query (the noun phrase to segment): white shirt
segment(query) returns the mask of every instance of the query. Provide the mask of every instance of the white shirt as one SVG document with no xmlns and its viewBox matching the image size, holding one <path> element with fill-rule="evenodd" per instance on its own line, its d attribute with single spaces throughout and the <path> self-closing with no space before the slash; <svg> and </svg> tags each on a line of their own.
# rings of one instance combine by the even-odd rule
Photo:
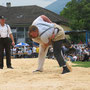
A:
<svg viewBox="0 0 90 90">
<path fill-rule="evenodd" d="M 16 52 L 16 48 L 13 48 L 13 54 L 17 53 Z"/>
<path fill-rule="evenodd" d="M 77 56 L 73 56 L 73 59 L 77 59 Z"/>
<path fill-rule="evenodd" d="M 1 38 L 10 37 L 8 36 L 12 33 L 11 30 L 10 26 L 6 24 L 3 26 L 2 27 L 0 23 L 0 36 Z"/>
<path fill-rule="evenodd" d="M 53 30 L 55 34 L 57 33 L 57 30 L 54 31 L 54 24 L 53 23 L 48 23 L 48 22 L 46 22 L 43 20 L 40 15 L 38 18 L 34 20 L 34 22 L 31 24 L 37 26 L 38 29 L 39 30 L 39 36 L 42 32 L 46 31 L 45 33 L 43 33 L 40 37 L 40 38 L 42 40 L 43 43 L 48 43 L 49 42 L 49 39 L 48 38 L 52 36 Z M 48 28 L 50 28 L 49 30 Z M 48 30 L 47 29 L 48 29 Z M 46 30 L 47 30 L 47 31 Z"/>
<path fill-rule="evenodd" d="M 31 55 L 32 54 L 32 50 L 28 50 L 27 53 L 29 55 Z"/>
<path fill-rule="evenodd" d="M 36 47 L 33 47 L 32 49 L 33 53 L 36 53 Z"/>
<path fill-rule="evenodd" d="M 89 55 L 89 52 L 86 50 L 84 50 L 84 53 L 88 55 Z"/>
</svg>

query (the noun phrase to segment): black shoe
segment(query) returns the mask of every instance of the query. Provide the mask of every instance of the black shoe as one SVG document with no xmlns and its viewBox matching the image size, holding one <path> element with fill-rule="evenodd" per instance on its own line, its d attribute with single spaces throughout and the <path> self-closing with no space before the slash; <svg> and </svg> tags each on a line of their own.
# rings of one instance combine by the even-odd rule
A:
<svg viewBox="0 0 90 90">
<path fill-rule="evenodd" d="M 3 69 L 3 67 L 0 67 L 0 69 Z"/>
<path fill-rule="evenodd" d="M 63 66 L 63 70 L 62 74 L 69 73 L 71 71 L 66 67 L 68 66 L 64 67 Z"/>
<path fill-rule="evenodd" d="M 10 66 L 11 67 L 6 67 L 10 69 L 14 69 L 14 68 Z"/>
</svg>

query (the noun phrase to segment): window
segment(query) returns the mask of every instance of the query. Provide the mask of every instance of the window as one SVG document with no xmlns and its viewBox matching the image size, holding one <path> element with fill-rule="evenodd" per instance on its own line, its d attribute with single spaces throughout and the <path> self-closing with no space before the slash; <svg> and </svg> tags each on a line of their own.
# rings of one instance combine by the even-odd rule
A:
<svg viewBox="0 0 90 90">
<path fill-rule="evenodd" d="M 26 27 L 25 30 L 25 37 L 28 38 L 28 27 Z"/>
<path fill-rule="evenodd" d="M 23 27 L 19 27 L 18 29 L 17 27 L 17 37 L 20 38 L 24 38 L 24 28 Z"/>
</svg>

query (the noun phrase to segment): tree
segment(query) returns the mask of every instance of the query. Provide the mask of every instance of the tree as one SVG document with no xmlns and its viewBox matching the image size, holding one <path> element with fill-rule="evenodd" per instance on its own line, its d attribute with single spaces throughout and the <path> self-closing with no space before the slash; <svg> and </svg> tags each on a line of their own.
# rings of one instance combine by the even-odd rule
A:
<svg viewBox="0 0 90 90">
<path fill-rule="evenodd" d="M 73 30 L 89 30 L 90 32 L 90 0 L 73 0 L 69 2 L 68 2 L 63 10 L 60 14 L 62 16 L 63 16 L 69 20 L 69 25 L 72 29 Z M 77 35 L 76 37 L 78 37 Z M 73 36 L 72 37 L 73 39 Z M 75 37 L 74 38 L 75 40 Z"/>
</svg>

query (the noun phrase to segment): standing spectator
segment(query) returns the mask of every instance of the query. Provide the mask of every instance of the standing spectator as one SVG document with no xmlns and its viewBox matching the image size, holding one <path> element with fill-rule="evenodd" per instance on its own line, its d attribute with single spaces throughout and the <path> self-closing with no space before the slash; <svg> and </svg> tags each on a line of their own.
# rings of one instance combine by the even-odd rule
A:
<svg viewBox="0 0 90 90">
<path fill-rule="evenodd" d="M 9 37 L 10 37 L 12 41 L 12 45 L 14 46 L 15 44 L 13 36 L 9 25 L 7 24 L 5 24 L 5 20 L 4 16 L 0 16 L 0 69 L 3 69 L 3 65 L 4 67 L 3 62 L 4 54 L 4 50 L 5 48 L 6 56 L 6 60 L 7 68 L 9 68 L 13 69 L 13 67 L 11 65 L 11 53 L 10 49 L 11 43 Z"/>
<path fill-rule="evenodd" d="M 39 46 L 36 46 L 36 57 L 38 57 L 39 51 Z"/>
<path fill-rule="evenodd" d="M 87 46 L 90 50 L 90 43 L 89 41 Z"/>
<path fill-rule="evenodd" d="M 33 46 L 32 51 L 33 52 L 32 55 L 33 58 L 36 58 L 36 48 L 37 47 Z"/>
</svg>

